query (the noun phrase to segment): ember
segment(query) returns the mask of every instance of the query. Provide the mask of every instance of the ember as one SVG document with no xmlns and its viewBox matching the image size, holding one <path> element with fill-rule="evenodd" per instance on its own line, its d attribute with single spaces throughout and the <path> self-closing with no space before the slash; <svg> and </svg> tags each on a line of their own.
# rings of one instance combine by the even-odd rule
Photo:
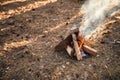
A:
<svg viewBox="0 0 120 80">
<path fill-rule="evenodd" d="M 77 29 L 71 30 L 71 34 L 65 39 L 56 46 L 55 48 L 58 52 L 59 49 L 59 51 L 64 50 L 66 50 L 69 55 L 73 57 L 76 57 L 78 61 L 79 60 L 82 60 L 84 56 L 88 55 L 92 55 L 95 56 L 97 52 L 95 49 L 91 48 L 91 46 L 90 46 L 88 41 L 86 40 L 85 40 L 84 36 L 82 36 L 81 32 L 80 34 L 78 27 Z"/>
</svg>

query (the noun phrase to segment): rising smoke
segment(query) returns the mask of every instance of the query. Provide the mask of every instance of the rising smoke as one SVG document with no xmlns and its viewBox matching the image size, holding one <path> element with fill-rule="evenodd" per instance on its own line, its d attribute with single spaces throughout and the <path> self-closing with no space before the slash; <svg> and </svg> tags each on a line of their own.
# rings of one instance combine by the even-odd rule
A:
<svg viewBox="0 0 120 80">
<path fill-rule="evenodd" d="M 100 27 L 100 25 L 107 17 L 107 16 L 118 9 L 120 9 L 120 0 L 86 0 L 86 1 L 83 5 L 81 9 L 84 11 L 85 11 L 85 13 L 82 20 L 83 25 L 80 27 L 80 32 L 82 32 L 82 34 L 86 37 L 84 38 L 89 39 L 94 32 L 95 32 L 98 27 Z"/>
</svg>

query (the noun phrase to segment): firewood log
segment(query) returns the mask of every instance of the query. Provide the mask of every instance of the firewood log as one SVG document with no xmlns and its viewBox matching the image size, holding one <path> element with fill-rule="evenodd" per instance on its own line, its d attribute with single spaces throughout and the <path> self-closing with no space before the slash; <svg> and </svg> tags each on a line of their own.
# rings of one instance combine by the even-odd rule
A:
<svg viewBox="0 0 120 80">
<path fill-rule="evenodd" d="M 86 45 L 83 45 L 83 50 L 87 53 L 94 56 L 97 54 L 97 50 L 94 49 Z"/>
<path fill-rule="evenodd" d="M 72 33 L 72 37 L 74 45 L 76 57 L 77 57 L 77 60 L 81 60 L 82 59 L 82 55 L 79 48 L 76 36 L 74 33 Z"/>
</svg>

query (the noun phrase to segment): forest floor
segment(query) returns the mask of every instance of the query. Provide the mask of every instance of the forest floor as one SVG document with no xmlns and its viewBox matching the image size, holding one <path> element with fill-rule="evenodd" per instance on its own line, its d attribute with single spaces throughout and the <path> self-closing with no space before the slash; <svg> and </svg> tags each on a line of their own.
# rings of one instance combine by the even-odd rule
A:
<svg viewBox="0 0 120 80">
<path fill-rule="evenodd" d="M 72 58 L 65 52 L 64 51 L 58 52 L 55 51 L 55 46 L 64 38 L 70 34 L 70 28 L 75 25 L 80 26 L 80 24 L 82 17 L 82 13 L 80 12 L 80 8 L 83 3 L 83 0 L 78 3 L 73 2 L 73 0 L 2 0 L 0 3 L 2 4 L 0 7 L 0 79 L 3 80 L 119 80 L 120 78 L 120 23 L 120 13 L 119 9 L 113 16 L 108 16 L 110 17 L 106 18 L 105 22 L 103 23 L 104 29 L 98 33 L 97 32 L 98 38 L 93 40 L 95 41 L 94 48 L 98 51 L 97 56 L 84 59 L 81 61 L 76 61 L 78 60 Z"/>
</svg>

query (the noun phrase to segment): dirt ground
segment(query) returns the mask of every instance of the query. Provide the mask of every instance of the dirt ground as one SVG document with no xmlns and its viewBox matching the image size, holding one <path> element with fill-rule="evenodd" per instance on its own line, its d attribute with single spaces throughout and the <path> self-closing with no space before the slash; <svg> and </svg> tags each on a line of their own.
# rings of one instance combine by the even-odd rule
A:
<svg viewBox="0 0 120 80">
<path fill-rule="evenodd" d="M 119 80 L 120 78 L 120 43 L 120 11 L 118 8 L 118 12 L 112 16 L 107 18 L 103 24 L 104 29 L 102 30 L 98 33 L 96 33 L 98 37 L 94 39 L 93 40 L 95 49 L 98 50 L 97 56 L 88 58 L 81 61 L 77 61 L 76 59 L 72 58 L 65 52 L 64 51 L 56 52 L 54 48 L 60 41 L 68 35 L 69 35 L 70 28 L 74 25 L 80 26 L 80 25 L 82 14 L 80 11 L 80 7 L 83 3 L 85 1 L 81 1 L 78 3 L 74 3 L 73 0 L 3 0 L 1 1 L 0 12 L 0 80 Z"/>
</svg>

